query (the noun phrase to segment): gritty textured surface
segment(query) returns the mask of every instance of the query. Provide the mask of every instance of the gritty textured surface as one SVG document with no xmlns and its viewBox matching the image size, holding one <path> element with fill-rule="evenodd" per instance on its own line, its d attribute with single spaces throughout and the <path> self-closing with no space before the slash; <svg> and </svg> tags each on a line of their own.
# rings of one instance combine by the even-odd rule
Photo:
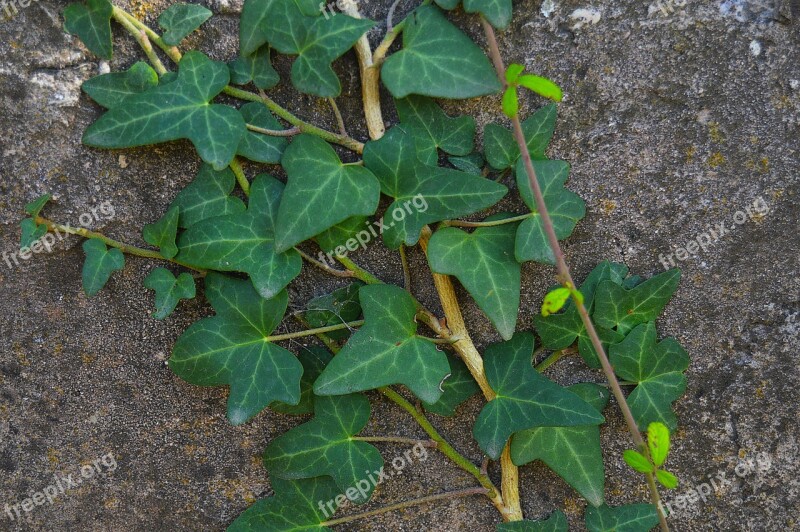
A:
<svg viewBox="0 0 800 532">
<path fill-rule="evenodd" d="M 733 229 L 680 265 L 684 273 L 680 288 L 658 323 L 661 336 L 675 336 L 692 355 L 687 395 L 676 404 L 681 424 L 669 465 L 684 483 L 664 499 L 675 504 L 680 494 L 693 499 L 673 516 L 674 530 L 791 530 L 798 526 L 800 483 L 797 476 L 800 303 L 798 216 L 800 125 L 800 6 L 791 0 L 735 0 L 645 2 L 529 0 L 516 2 L 514 26 L 500 36 L 503 55 L 559 82 L 566 93 L 550 155 L 572 163 L 570 187 L 587 201 L 588 213 L 564 248 L 579 281 L 602 259 L 623 261 L 644 277 L 663 271 L 661 259 L 722 222 Z M 150 319 L 154 298 L 140 284 L 155 263 L 133 258 L 91 302 L 81 293 L 81 241 L 69 238 L 54 250 L 13 267 L 0 263 L 0 530 L 221 530 L 253 501 L 270 493 L 269 480 L 258 459 L 267 442 L 299 420 L 267 412 L 243 427 L 233 428 L 224 420 L 226 390 L 193 387 L 174 377 L 164 363 L 173 344 L 186 326 L 211 311 L 201 298 L 185 303 L 164 323 Z M 64 3 L 40 0 L 0 24 L 0 150 L 0 253 L 16 251 L 23 204 L 47 191 L 56 195 L 48 217 L 77 225 L 80 215 L 110 200 L 116 215 L 92 225 L 113 237 L 141 245 L 139 227 L 156 219 L 197 170 L 199 161 L 187 142 L 119 152 L 90 150 L 80 145 L 81 133 L 101 112 L 79 89 L 81 81 L 107 69 L 60 29 Z M 340 529 L 355 530 L 492 530 L 498 515 L 486 500 L 477 497 L 397 512 Z M 374 506 L 473 485 L 474 480 L 433 453 L 380 487 Z M 573 529 L 582 530 L 583 501 L 542 465 L 522 468 L 523 506 L 528 518 L 541 518 L 557 508 L 565 509 Z M 644 485 L 618 458 L 629 438 L 612 403 L 603 433 L 610 504 L 645 500 Z M 184 43 L 223 61 L 235 57 L 238 0 L 215 0 L 205 3 L 218 15 Z M 11 522 L 4 510 L 45 487 L 112 452 L 117 469 L 104 472 Z M 469 432 L 482 403 L 476 396 L 453 419 L 435 418 L 434 424 L 477 464 L 482 457 Z M 350 55 L 337 64 L 345 90 L 340 100 L 351 132 L 364 139 L 357 75 Z M 378 418 L 367 428 L 371 434 L 424 435 L 408 418 L 379 396 L 371 395 Z M 549 267 L 525 266 L 520 326 L 525 329 L 553 276 Z M 326 102 L 294 95 L 283 87 L 274 96 L 304 118 L 334 127 Z M 403 281 L 396 255 L 375 246 L 353 257 L 390 283 Z M 309 270 L 290 287 L 293 306 L 342 283 Z M 414 292 L 433 309 L 438 305 L 422 256 L 413 250 Z M 602 378 L 569 358 L 548 373 L 564 384 Z M 116 28 L 112 70 L 123 69 L 139 58 L 133 42 Z M 498 337 L 462 292 L 473 337 L 483 347 Z M 460 105 L 484 124 L 498 117 L 497 102 L 485 98 Z M 168 2 L 136 2 L 129 7 L 152 24 Z M 770 212 L 736 224 L 736 216 L 762 197 Z M 713 477 L 719 490 L 704 500 L 693 498 L 690 490 Z M 390 1 L 366 2 L 365 14 L 383 21 Z M 772 464 L 758 472 L 735 466 L 763 453 Z M 456 19 L 483 43 L 474 18 L 457 15 Z M 379 445 L 388 461 L 403 449 Z M 286 80 L 290 63 L 280 58 L 276 66 Z M 516 198 L 500 204 L 505 211 L 521 207 Z M 540 102 L 529 99 L 523 108 L 529 113 Z M 408 12 L 411 2 L 401 2 L 397 14 Z"/>
</svg>

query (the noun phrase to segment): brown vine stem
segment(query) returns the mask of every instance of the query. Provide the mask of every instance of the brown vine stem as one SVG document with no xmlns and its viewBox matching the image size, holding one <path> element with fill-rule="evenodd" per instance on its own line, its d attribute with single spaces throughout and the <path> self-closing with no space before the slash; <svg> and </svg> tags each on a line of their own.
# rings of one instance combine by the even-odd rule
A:
<svg viewBox="0 0 800 532">
<path fill-rule="evenodd" d="M 570 289 L 576 287 L 560 246 L 539 184 L 519 118 L 516 114 L 512 119 L 514 137 L 519 146 L 528 177 L 550 246 L 555 256 L 558 280 L 565 287 Z M 622 413 L 635 444 L 643 454 L 649 457 L 649 452 L 604 349 L 601 341 L 583 303 L 573 296 L 573 300 L 599 359 L 606 378 Z M 505 68 L 493 27 L 481 16 L 482 25 L 489 47 L 490 55 L 500 81 L 506 88 Z M 660 499 L 659 493 L 652 474 L 646 474 L 652 502 L 656 507 L 662 531 L 670 532 Z"/>
</svg>

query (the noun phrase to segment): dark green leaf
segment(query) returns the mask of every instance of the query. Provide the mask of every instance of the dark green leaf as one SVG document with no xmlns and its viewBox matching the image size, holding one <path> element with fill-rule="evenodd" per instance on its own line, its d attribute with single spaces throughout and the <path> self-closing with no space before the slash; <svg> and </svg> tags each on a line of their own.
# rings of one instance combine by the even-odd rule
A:
<svg viewBox="0 0 800 532">
<path fill-rule="evenodd" d="M 269 164 L 275 164 L 279 163 L 288 144 L 288 140 L 284 137 L 272 136 L 254 132 L 248 130 L 243 137 L 236 152 L 242 156 L 253 161 Z M 284 130 L 282 126 L 265 105 L 257 102 L 251 102 L 243 106 L 240 111 L 246 123 L 262 128 L 272 130 Z"/>
<path fill-rule="evenodd" d="M 402 244 L 413 245 L 418 242 L 421 230 L 426 224 L 468 215 L 491 206 L 502 198 L 507 192 L 506 187 L 495 182 L 459 171 L 426 165 L 417 158 L 414 138 L 397 125 L 388 131 L 382 139 L 367 143 L 364 153 L 364 163 L 378 178 L 383 193 L 395 199 L 384 215 L 383 239 L 388 247 L 395 249 Z"/>
<path fill-rule="evenodd" d="M 173 312 L 181 299 L 193 299 L 196 295 L 196 289 L 195 282 L 191 274 L 185 272 L 180 274 L 177 279 L 170 271 L 162 267 L 153 270 L 144 280 L 144 287 L 156 291 L 155 298 L 156 310 L 152 317 L 158 320 L 163 320 Z"/>
<path fill-rule="evenodd" d="M 162 36 L 163 41 L 170 46 L 177 46 L 187 36 L 192 32 L 197 29 L 212 16 L 212 12 L 200 5 L 194 4 L 184 4 L 173 4 L 158 17 L 159 26 L 165 30 Z"/>
<path fill-rule="evenodd" d="M 483 355 L 487 380 L 497 396 L 483 408 L 474 426 L 473 434 L 481 448 L 493 459 L 497 459 L 510 436 L 516 432 L 536 427 L 563 427 L 601 424 L 604 419 L 595 408 L 576 395 L 541 375 L 533 368 L 531 362 L 534 345 L 533 335 L 526 332 L 516 333 L 511 340 L 489 346 Z"/>
<path fill-rule="evenodd" d="M 280 401 L 270 404 L 270 408 L 277 413 L 298 415 L 313 413 L 315 397 L 313 393 L 313 384 L 325 367 L 330 361 L 332 357 L 331 353 L 324 348 L 311 345 L 313 346 L 302 346 L 299 351 L 298 358 L 303 367 L 303 373 L 300 383 L 300 402 L 296 405 L 291 405 Z"/>
<path fill-rule="evenodd" d="M 404 289 L 390 285 L 368 285 L 359 289 L 359 296 L 366 323 L 349 341 L 341 351 L 331 362 L 316 382 L 314 389 L 317 395 L 340 395 L 395 384 L 405 384 L 418 398 L 430 403 L 438 401 L 442 394 L 440 385 L 450 370 L 445 354 L 427 339 L 416 335 L 417 330 L 415 301 Z"/>
<path fill-rule="evenodd" d="M 520 298 L 521 267 L 514 257 L 514 245 L 517 223 L 509 223 L 500 225 L 476 228 L 471 234 L 453 227 L 441 229 L 435 232 L 430 240 L 428 251 L 428 258 L 433 272 L 456 276 L 497 329 L 506 341 L 513 336 L 516 327 Z M 508 214 L 498 214 L 485 219 L 489 222 L 509 218 Z"/>
<path fill-rule="evenodd" d="M 239 142 L 246 131 L 245 123 L 240 113 L 231 107 L 208 103 L 226 87 L 229 81 L 229 72 L 225 64 L 212 61 L 200 52 L 190 51 L 184 55 L 179 65 L 179 72 L 176 80 L 125 98 L 125 104 L 109 110 L 87 129 L 82 140 L 88 146 L 104 148 L 123 148 L 140 146 L 188 138 L 195 146 L 201 158 L 219 170 L 227 167 L 236 152 Z"/>
<path fill-rule="evenodd" d="M 375 176 L 363 166 L 343 164 L 331 146 L 320 138 L 310 135 L 297 136 L 283 154 L 282 164 L 288 176 L 286 190 L 281 201 L 276 224 L 276 241 L 275 246 L 278 251 L 285 251 L 297 244 L 312 237 L 353 216 L 360 215 L 365 216 L 373 214 L 377 208 L 380 197 L 380 186 Z"/>
<path fill-rule="evenodd" d="M 688 367 L 689 356 L 674 338 L 667 338 L 656 344 L 656 328 L 653 322 L 639 325 L 628 334 L 623 341 L 610 347 L 609 359 L 617 375 L 623 379 L 638 383 L 627 400 L 633 414 L 641 430 L 645 430 L 651 422 L 662 422 L 673 432 L 677 426 L 677 419 L 671 408 L 671 403 L 676 400 L 684 393 L 686 386 L 686 379 L 683 373 Z"/>
<path fill-rule="evenodd" d="M 449 157 L 448 161 L 457 169 L 470 174 L 478 176 L 482 176 L 484 166 L 485 162 L 483 156 L 478 152 L 462 157 Z"/>
<path fill-rule="evenodd" d="M 533 162 L 535 172 L 558 239 L 567 238 L 572 232 L 577 223 L 585 214 L 585 202 L 576 194 L 563 187 L 569 175 L 569 165 L 564 161 L 554 161 L 546 160 Z M 521 223 L 517 231 L 516 246 L 515 250 L 517 260 L 521 262 L 534 261 L 555 265 L 555 258 L 545 231 L 541 216 L 538 212 L 530 183 L 521 158 L 517 164 L 517 184 L 522 199 L 532 212 L 532 216 Z"/>
<path fill-rule="evenodd" d="M 462 360 L 449 355 L 448 360 L 450 367 L 450 376 L 448 376 L 442 385 L 443 393 L 440 399 L 434 403 L 423 403 L 424 408 L 428 411 L 443 416 L 453 416 L 458 406 L 474 395 L 479 391 L 479 387 Z"/>
<path fill-rule="evenodd" d="M 236 182 L 234 174 L 230 168 L 217 172 L 209 165 L 204 164 L 193 181 L 178 194 L 171 206 L 179 208 L 179 227 L 188 228 L 210 217 L 244 213 L 246 209 L 245 204 L 238 198 L 230 196 Z"/>
<path fill-rule="evenodd" d="M 432 166 L 438 165 L 438 148 L 449 154 L 465 156 L 473 152 L 476 127 L 474 118 L 466 115 L 452 118 L 445 114 L 439 106 L 431 99 L 419 96 L 410 96 L 395 101 L 401 122 L 405 130 L 414 136 L 418 155 L 422 162 Z"/>
<path fill-rule="evenodd" d="M 653 504 L 631 504 L 617 507 L 611 507 L 604 505 L 598 508 L 589 507 L 586 512 L 586 526 L 590 532 L 646 532 L 658 525 L 659 520 L 656 508 Z"/>
<path fill-rule="evenodd" d="M 241 56 L 234 61 L 228 64 L 231 74 L 231 83 L 238 85 L 245 85 L 252 81 L 257 87 L 265 90 L 274 87 L 280 80 L 279 75 L 272 65 L 271 60 L 271 51 L 269 45 L 263 45 L 250 55 Z"/>
<path fill-rule="evenodd" d="M 594 316 L 597 324 L 603 327 L 609 328 L 616 327 L 620 333 L 625 334 L 635 326 L 655 319 L 661 312 L 676 291 L 680 278 L 680 270 L 674 269 L 662 273 L 653 277 L 631 289 L 627 289 L 614 282 L 604 282 L 598 285 Z"/>
<path fill-rule="evenodd" d="M 303 317 L 308 324 L 310 328 L 318 328 L 347 323 L 357 320 L 361 314 L 361 308 L 358 296 L 359 290 L 364 284 L 360 282 L 354 282 L 347 286 L 333 291 L 332 293 L 317 297 L 308 302 Z M 351 331 L 345 329 L 326 333 L 330 337 L 336 340 L 340 340 L 349 337 Z"/>
<path fill-rule="evenodd" d="M 30 248 L 34 243 L 44 236 L 47 232 L 47 226 L 44 224 L 37 224 L 33 218 L 27 218 L 22 220 L 21 225 L 20 223 L 21 228 L 20 249 Z"/>
<path fill-rule="evenodd" d="M 407 18 L 403 36 L 403 49 L 389 57 L 382 68 L 382 80 L 395 98 L 403 98 L 411 94 L 416 94 L 436 97 L 461 99 L 487 95 L 497 92 L 502 88 L 489 61 L 482 51 L 467 35 L 450 23 L 435 6 L 421 6 Z"/>
<path fill-rule="evenodd" d="M 337 255 L 346 255 L 348 251 L 353 251 L 360 246 L 363 248 L 373 239 L 380 239 L 375 223 L 364 216 L 353 216 L 334 225 L 327 230 L 316 236 L 315 240 L 325 253 L 333 256 Z M 334 257 L 330 257 L 325 261 L 332 261 Z M 346 248 L 349 244 L 350 249 Z"/>
<path fill-rule="evenodd" d="M 556 511 L 545 520 L 539 521 L 533 521 L 527 520 L 502 523 L 498 524 L 496 528 L 497 532 L 569 532 L 566 516 L 560 511 Z"/>
<path fill-rule="evenodd" d="M 222 271 L 248 272 L 255 287 L 261 296 L 269 299 L 277 294 L 300 273 L 303 261 L 294 249 L 280 254 L 275 251 L 274 223 L 284 184 L 263 173 L 253 181 L 247 212 L 208 218 L 192 226 L 180 236 L 177 260 L 201 268 Z"/>
<path fill-rule="evenodd" d="M 272 440 L 264 453 L 264 464 L 271 476 L 287 479 L 312 478 L 322 476 L 332 477 L 342 493 L 355 494 L 351 501 L 359 505 L 367 502 L 375 488 L 375 484 L 369 481 L 363 490 L 360 482 L 367 474 L 380 470 L 384 462 L 378 450 L 369 443 L 351 438 L 363 430 L 369 420 L 371 410 L 369 400 L 362 394 L 347 395 L 315 398 L 314 405 L 315 416 L 311 421 L 299 426 Z"/>
<path fill-rule="evenodd" d="M 126 71 L 105 74 L 94 77 L 84 82 L 80 88 L 100 105 L 108 109 L 118 106 L 129 96 L 140 93 L 157 86 L 159 82 L 157 73 L 146 62 L 137 62 Z"/>
<path fill-rule="evenodd" d="M 510 23 L 512 16 L 512 0 L 463 0 L 464 10 L 468 13 L 479 13 L 485 17 L 493 26 L 499 29 L 505 29 Z"/>
<path fill-rule="evenodd" d="M 270 299 L 263 299 L 248 281 L 235 279 L 213 272 L 206 276 L 206 296 L 217 314 L 195 323 L 179 338 L 168 363 L 175 374 L 190 383 L 202 386 L 229 385 L 228 418 L 232 424 L 239 425 L 249 420 L 275 400 L 297 405 L 300 398 L 300 383 L 303 367 L 293 354 L 267 339 L 279 324 L 286 310 L 288 298 L 284 290 Z"/>
<path fill-rule="evenodd" d="M 604 503 L 604 470 L 599 427 L 592 425 L 569 427 L 539 427 L 514 433 L 510 448 L 512 460 L 516 465 L 522 465 L 537 460 L 541 460 L 575 489 L 592 505 L 597 506 Z M 598 385 L 589 383 L 580 383 L 567 388 L 601 413 L 608 401 L 609 393 L 607 389 Z"/>
<path fill-rule="evenodd" d="M 44 194 L 31 202 L 25 205 L 24 209 L 26 213 L 35 218 L 39 215 L 44 207 L 52 198 L 52 194 Z"/>
<path fill-rule="evenodd" d="M 161 255 L 167 259 L 173 258 L 178 252 L 178 248 L 176 244 L 179 216 L 179 207 L 173 205 L 162 218 L 156 222 L 152 224 L 145 225 L 143 229 L 143 237 L 146 242 L 152 245 L 160 248 Z"/>
<path fill-rule="evenodd" d="M 83 247 L 86 257 L 82 273 L 83 285 L 86 295 L 90 297 L 95 295 L 105 286 L 113 272 L 124 268 L 125 262 L 124 256 L 120 250 L 116 248 L 108 249 L 103 241 L 92 237 L 84 242 Z"/>
<path fill-rule="evenodd" d="M 520 156 L 519 147 L 511 131 L 496 123 L 490 123 L 485 127 L 484 138 L 485 156 L 491 167 L 497 170 L 503 170 L 514 167 Z M 552 104 L 542 108 L 523 122 L 522 126 L 531 156 L 535 161 L 545 159 L 545 151 L 554 133 L 556 114 L 556 106 Z"/>
<path fill-rule="evenodd" d="M 107 0 L 87 0 L 87 3 L 75 3 L 68 5 L 63 14 L 65 21 L 64 28 L 68 33 L 78 36 L 91 52 L 104 59 L 112 59 L 112 39 L 110 23 L 113 10 L 112 4 Z"/>
</svg>

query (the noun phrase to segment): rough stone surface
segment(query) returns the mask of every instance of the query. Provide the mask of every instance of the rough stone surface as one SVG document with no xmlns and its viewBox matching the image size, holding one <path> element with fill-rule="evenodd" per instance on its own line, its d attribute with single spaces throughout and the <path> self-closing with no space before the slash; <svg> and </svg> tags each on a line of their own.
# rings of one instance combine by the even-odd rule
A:
<svg viewBox="0 0 800 532">
<path fill-rule="evenodd" d="M 800 514 L 800 485 L 797 474 L 800 305 L 798 218 L 800 126 L 800 6 L 794 0 L 660 0 L 655 3 L 571 0 L 517 1 L 514 25 L 500 37 L 503 55 L 559 82 L 566 93 L 550 155 L 572 162 L 571 187 L 587 201 L 588 214 L 564 248 L 579 280 L 601 259 L 622 261 L 646 277 L 663 270 L 660 260 L 722 222 L 732 230 L 681 264 L 684 274 L 680 289 L 658 324 L 661 336 L 675 336 L 692 355 L 687 395 L 676 404 L 681 424 L 669 466 L 683 481 L 678 490 L 664 495 L 668 503 L 685 494 L 693 501 L 673 515 L 674 530 L 793 530 Z M 192 387 L 173 376 L 164 363 L 175 340 L 188 325 L 211 311 L 201 298 L 184 304 L 165 323 L 151 320 L 153 298 L 140 284 L 154 263 L 133 258 L 91 302 L 80 291 L 81 241 L 72 238 L 18 266 L 0 265 L 0 530 L 220 530 L 271 488 L 258 457 L 268 441 L 299 421 L 269 413 L 234 429 L 224 420 L 226 390 Z M 81 133 L 101 112 L 79 89 L 80 82 L 100 72 L 125 68 L 140 57 L 131 39 L 115 28 L 115 58 L 108 64 L 99 62 L 61 28 L 62 2 L 39 0 L 0 24 L 0 151 L 0 253 L 16 251 L 23 204 L 47 191 L 56 195 L 48 217 L 73 224 L 106 200 L 114 204 L 114 217 L 95 220 L 93 227 L 121 240 L 142 245 L 139 227 L 156 219 L 198 169 L 198 159 L 187 142 L 126 151 L 97 151 L 80 146 Z M 351 530 L 492 530 L 498 514 L 486 501 L 478 497 L 401 511 L 341 528 Z M 434 453 L 378 488 L 377 505 L 474 485 L 471 478 Z M 541 518 L 557 508 L 565 509 L 573 529 L 581 531 L 584 502 L 546 468 L 538 465 L 522 468 L 523 507 L 528 518 Z M 604 431 L 610 504 L 645 500 L 644 485 L 618 458 L 629 441 L 620 417 L 612 405 Z M 235 57 L 238 0 L 206 1 L 218 16 L 184 42 L 222 60 Z M 11 522 L 4 509 L 55 483 L 54 476 L 80 475 L 80 468 L 111 453 L 117 466 L 112 472 L 100 462 L 102 473 Z M 453 418 L 434 422 L 469 457 L 479 463 L 482 455 L 470 436 L 470 423 L 482 405 L 475 397 Z M 549 267 L 525 266 L 521 326 L 526 329 L 553 276 Z M 380 397 L 372 396 L 378 418 L 369 427 L 370 433 L 423 436 L 410 419 Z M 351 131 L 364 138 L 353 58 L 337 63 L 345 89 L 341 101 Z M 335 127 L 327 104 L 283 89 L 274 96 L 306 119 Z M 396 256 L 375 245 L 354 257 L 389 282 L 403 279 Z M 295 306 L 342 283 L 309 270 L 290 290 Z M 437 299 L 419 251 L 411 252 L 415 292 L 422 301 L 436 309 Z M 473 336 L 482 347 L 498 337 L 462 292 Z M 600 377 L 569 358 L 549 373 L 564 384 Z M 461 104 L 483 124 L 498 117 L 496 101 L 487 99 Z M 128 8 L 151 23 L 168 2 L 135 0 Z M 693 499 L 691 489 L 723 474 L 728 481 L 706 500 Z M 383 21 L 391 1 L 366 2 L 366 14 Z M 770 208 L 766 214 L 735 223 L 760 197 Z M 736 465 L 762 455 L 772 464 L 757 472 Z M 481 41 L 475 19 L 458 14 L 455 19 Z M 400 452 L 396 446 L 380 446 L 389 460 Z M 286 80 L 290 63 L 281 58 L 276 65 Z M 528 113 L 540 102 L 529 99 L 523 103 Z M 519 200 L 510 199 L 501 208 L 519 208 Z M 397 17 L 413 6 L 402 1 Z"/>
</svg>

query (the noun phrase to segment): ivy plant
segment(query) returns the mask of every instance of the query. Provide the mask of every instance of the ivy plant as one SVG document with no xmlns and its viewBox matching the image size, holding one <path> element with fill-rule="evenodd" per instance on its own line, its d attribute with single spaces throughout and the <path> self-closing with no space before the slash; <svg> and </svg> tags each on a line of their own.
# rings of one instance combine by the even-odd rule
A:
<svg viewBox="0 0 800 532">
<path fill-rule="evenodd" d="M 584 526 L 592 531 L 669 530 L 655 481 L 673 488 L 677 479 L 663 468 L 678 419 L 672 405 L 685 391 L 689 357 L 674 338 L 659 340 L 655 322 L 679 286 L 677 269 L 642 279 L 624 265 L 604 260 L 576 284 L 560 246 L 586 214 L 586 203 L 569 187 L 570 164 L 546 155 L 556 126 L 557 103 L 548 103 L 522 120 L 520 98 L 562 99 L 562 87 L 514 62 L 506 68 L 494 32 L 512 27 L 512 0 L 425 0 L 388 27 L 363 17 L 353 1 L 334 14 L 313 0 L 245 0 L 240 20 L 238 54 L 221 63 L 198 50 L 179 49 L 213 14 L 195 4 L 174 4 L 157 17 L 163 35 L 109 0 L 89 0 L 66 7 L 64 28 L 102 60 L 112 57 L 112 20 L 140 44 L 146 60 L 84 82 L 83 92 L 98 105 L 97 118 L 82 137 L 88 147 L 121 149 L 189 139 L 201 164 L 197 176 L 174 197 L 161 218 L 143 225 L 145 249 L 43 217 L 50 195 L 31 201 L 21 224 L 21 246 L 32 247 L 50 230 L 84 237 L 83 289 L 89 298 L 113 286 L 128 254 L 158 263 L 142 283 L 154 293 L 154 318 L 162 321 L 202 291 L 214 314 L 190 325 L 173 347 L 169 365 L 176 376 L 194 385 L 228 387 L 227 416 L 233 425 L 303 414 L 292 429 L 269 442 L 262 458 L 275 494 L 256 502 L 229 525 L 232 531 L 330 530 L 370 515 L 457 497 L 482 497 L 499 511 L 497 531 L 567 531 L 567 515 L 558 509 L 539 519 L 523 515 L 517 468 L 541 461 L 585 500 Z M 474 478 L 474 486 L 454 491 L 443 490 L 364 513 L 351 506 L 382 498 L 376 488 L 396 446 L 439 452 Z M 647 477 L 651 501 L 611 506 L 606 497 L 606 473 L 619 469 L 604 462 L 601 435 L 607 418 L 619 414 L 608 406 L 612 395 L 634 442 L 623 460 Z M 359 64 L 366 129 L 351 137 L 335 100 L 342 92 L 341 74 L 351 49 Z M 272 99 L 269 92 L 279 84 L 331 105 L 340 123 L 337 132 L 308 122 Z M 440 416 L 454 416 L 467 400 L 483 402 L 471 432 L 484 457 L 460 453 L 471 441 L 448 442 L 436 427 Z M 371 404 L 383 398 L 395 404 L 415 422 L 423 439 L 387 434 L 363 434 L 374 414 Z M 541 311 L 532 322 L 519 319 L 524 276 L 552 269 L 558 283 L 542 297 Z M 366 245 L 384 245 L 401 265 L 404 280 L 380 279 L 349 256 Z M 303 302 L 289 288 L 301 275 L 304 263 L 331 275 L 342 286 Z M 418 300 L 407 254 L 425 256 L 441 305 L 430 309 Z M 470 298 L 502 339 L 470 336 L 460 309 Z M 551 366 L 579 354 L 592 376 L 568 385 L 547 374 Z M 479 131 L 473 116 L 446 114 L 460 100 L 476 97 L 496 119 Z M 271 60 L 279 54 L 292 57 L 288 78 L 282 81 Z M 472 39 L 464 23 L 483 29 L 486 51 Z M 394 107 L 398 121 L 387 122 L 382 107 Z M 457 8 L 465 12 L 457 25 L 450 16 Z M 543 265 L 534 271 L 523 266 L 531 261 Z M 317 343 L 298 347 L 298 337 Z M 458 297 L 453 278 L 466 292 Z"/>
</svg>

